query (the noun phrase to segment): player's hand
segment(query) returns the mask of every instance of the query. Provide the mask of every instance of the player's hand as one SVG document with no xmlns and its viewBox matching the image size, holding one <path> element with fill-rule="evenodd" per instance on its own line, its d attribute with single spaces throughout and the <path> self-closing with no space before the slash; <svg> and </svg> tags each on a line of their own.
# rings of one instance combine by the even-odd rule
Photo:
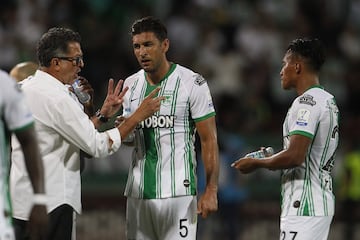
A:
<svg viewBox="0 0 360 240">
<path fill-rule="evenodd" d="M 107 95 L 105 99 L 102 107 L 100 111 L 102 115 L 103 115 L 108 118 L 110 118 L 119 111 L 121 107 L 123 102 L 123 98 L 128 89 L 128 87 L 127 87 L 122 90 L 121 89 L 124 81 L 123 80 L 119 80 L 114 89 L 114 81 L 113 79 L 109 79 Z"/>
<path fill-rule="evenodd" d="M 90 117 L 92 117 L 94 114 L 94 106 L 93 102 L 94 94 L 94 90 L 91 85 L 87 79 L 81 76 L 77 79 L 79 79 L 81 88 L 82 88 L 82 91 L 88 93 L 90 96 L 90 100 L 85 103 L 82 103 L 84 107 L 84 112 Z"/>
<path fill-rule="evenodd" d="M 45 240 L 46 238 L 48 223 L 48 217 L 45 205 L 34 205 L 31 211 L 29 218 L 29 220 L 26 231 L 27 231 L 27 235 L 30 236 L 30 240 Z"/>
<path fill-rule="evenodd" d="M 231 164 L 231 167 L 238 169 L 241 172 L 247 174 L 245 173 L 249 173 L 257 169 L 257 164 L 256 164 L 259 160 L 260 159 L 250 158 L 245 157 L 237 160 Z"/>
<path fill-rule="evenodd" d="M 209 214 L 218 210 L 217 190 L 217 188 L 213 188 L 207 187 L 205 190 L 204 194 L 200 196 L 197 206 L 197 213 L 203 217 L 203 218 L 207 218 L 207 217 Z"/>
<path fill-rule="evenodd" d="M 160 87 L 159 87 L 155 89 L 143 100 L 138 108 L 134 114 L 136 114 L 138 122 L 139 122 L 153 115 L 155 112 L 160 110 L 161 102 L 162 100 L 166 100 L 164 96 L 160 96 L 156 97 L 160 89 Z"/>
</svg>

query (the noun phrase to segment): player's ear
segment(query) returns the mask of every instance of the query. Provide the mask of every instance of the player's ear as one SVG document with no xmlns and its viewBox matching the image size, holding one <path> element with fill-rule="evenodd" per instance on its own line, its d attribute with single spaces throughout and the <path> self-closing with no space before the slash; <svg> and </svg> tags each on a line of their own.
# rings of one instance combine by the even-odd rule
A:
<svg viewBox="0 0 360 240">
<path fill-rule="evenodd" d="M 297 74 L 299 74 L 301 70 L 301 64 L 297 63 L 295 65 L 295 70 Z"/>
<path fill-rule="evenodd" d="M 170 42 L 168 38 L 166 38 L 162 43 L 162 45 L 164 52 L 167 52 L 169 48 L 170 44 Z"/>
<path fill-rule="evenodd" d="M 57 58 L 52 58 L 50 64 L 55 66 L 59 65 L 59 59 Z"/>
</svg>

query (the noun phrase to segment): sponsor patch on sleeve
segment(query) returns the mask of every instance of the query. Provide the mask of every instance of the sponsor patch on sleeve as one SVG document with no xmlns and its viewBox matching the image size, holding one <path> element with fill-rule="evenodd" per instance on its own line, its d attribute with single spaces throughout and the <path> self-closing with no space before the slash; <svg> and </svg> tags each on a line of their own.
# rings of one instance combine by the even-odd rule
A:
<svg viewBox="0 0 360 240">
<path fill-rule="evenodd" d="M 196 75 L 195 84 L 199 85 L 200 86 L 206 82 L 206 81 L 203 76 L 199 75 Z"/>
<path fill-rule="evenodd" d="M 301 104 L 306 104 L 312 106 L 316 105 L 316 101 L 315 101 L 313 96 L 309 94 L 305 94 L 299 98 L 300 105 Z"/>
<path fill-rule="evenodd" d="M 309 121 L 310 115 L 310 111 L 307 109 L 299 109 L 298 114 L 297 112 L 296 124 L 300 126 L 307 126 Z"/>
</svg>

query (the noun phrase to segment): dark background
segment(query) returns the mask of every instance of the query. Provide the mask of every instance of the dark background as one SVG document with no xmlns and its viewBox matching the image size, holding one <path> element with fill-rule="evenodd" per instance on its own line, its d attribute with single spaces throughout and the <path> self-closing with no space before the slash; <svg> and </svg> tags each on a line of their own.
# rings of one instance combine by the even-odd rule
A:
<svg viewBox="0 0 360 240">
<path fill-rule="evenodd" d="M 105 96 L 108 78 L 123 79 L 138 70 L 138 65 L 133 55 L 129 30 L 134 20 L 147 15 L 153 15 L 161 19 L 168 28 L 170 43 L 169 60 L 184 65 L 203 75 L 207 80 L 212 92 L 217 112 L 217 120 L 221 158 L 220 191 L 219 195 L 220 211 L 207 220 L 199 223 L 199 239 L 214 239 L 220 236 L 224 239 L 236 239 L 232 234 L 238 235 L 238 239 L 278 239 L 279 191 L 279 172 L 260 170 L 250 175 L 242 175 L 229 167 L 230 163 L 247 152 L 255 150 L 262 146 L 273 146 L 277 152 L 282 149 L 282 123 L 287 110 L 295 96 L 294 92 L 281 90 L 279 74 L 283 55 L 289 41 L 295 38 L 308 36 L 320 38 L 324 42 L 327 52 L 327 61 L 321 74 L 320 80 L 327 90 L 335 95 L 341 112 L 340 133 L 341 140 L 333 172 L 335 192 L 338 204 L 330 239 L 342 239 L 343 217 L 340 190 L 342 185 L 343 161 L 347 154 L 359 151 L 359 114 L 358 99 L 360 88 L 359 78 L 360 44 L 360 0 L 237 0 L 187 0 L 183 1 L 165 0 L 76 0 L 0 0 L 0 68 L 9 71 L 16 63 L 24 61 L 35 61 L 35 45 L 40 36 L 52 26 L 66 26 L 81 33 L 85 65 L 81 74 L 89 80 L 95 90 L 95 105 L 100 107 Z M 125 200 L 122 195 L 125 183 L 131 148 L 122 147 L 118 153 L 106 159 L 88 159 L 83 177 L 83 193 L 84 213 L 78 217 L 78 239 L 124 239 L 124 220 Z M 198 186 L 201 192 L 202 186 L 201 180 Z M 199 176 L 203 174 L 200 167 Z"/>
</svg>

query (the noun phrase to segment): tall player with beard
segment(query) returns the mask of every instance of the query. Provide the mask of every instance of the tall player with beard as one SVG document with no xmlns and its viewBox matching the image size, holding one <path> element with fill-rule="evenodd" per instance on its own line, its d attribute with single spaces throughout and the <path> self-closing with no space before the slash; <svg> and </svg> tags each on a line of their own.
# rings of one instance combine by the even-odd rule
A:
<svg viewBox="0 0 360 240">
<path fill-rule="evenodd" d="M 219 163 L 218 156 L 217 131 L 215 121 L 215 112 L 208 85 L 202 76 L 184 67 L 167 60 L 166 54 L 169 48 L 169 41 L 166 28 L 159 20 L 152 17 L 145 17 L 134 22 L 131 30 L 134 53 L 142 69 L 125 80 L 124 86 L 129 88 L 123 103 L 125 117 L 135 111 L 144 98 L 156 87 L 161 87 L 159 94 L 167 98 L 161 102 L 160 110 L 151 117 L 139 124 L 135 132 L 135 148 L 125 191 L 127 198 L 127 239 L 172 239 L 196 239 L 197 213 L 205 218 L 212 212 L 217 210 L 217 198 Z M 197 201 L 197 192 L 196 159 L 194 147 L 194 136 L 197 130 L 200 137 L 203 158 L 206 174 L 206 188 L 204 193 Z"/>
</svg>

